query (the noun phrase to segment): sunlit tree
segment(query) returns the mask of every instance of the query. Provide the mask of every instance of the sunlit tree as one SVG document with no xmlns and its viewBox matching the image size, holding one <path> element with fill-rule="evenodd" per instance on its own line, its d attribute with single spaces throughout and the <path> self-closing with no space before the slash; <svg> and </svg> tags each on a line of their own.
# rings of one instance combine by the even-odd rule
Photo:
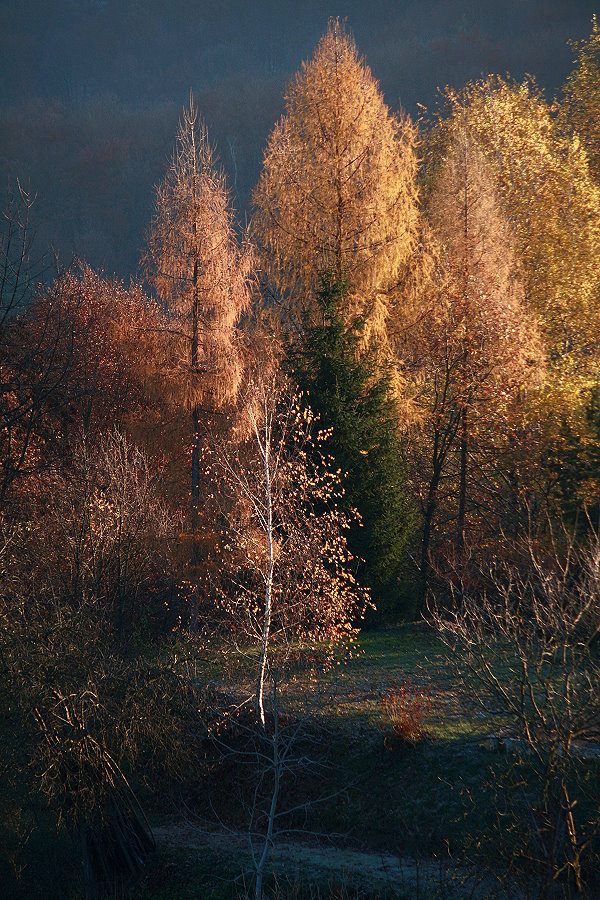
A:
<svg viewBox="0 0 600 900">
<path fill-rule="evenodd" d="M 191 97 L 189 107 L 184 109 L 177 134 L 175 152 L 163 182 L 156 188 L 156 211 L 147 236 L 147 250 L 142 261 L 146 276 L 167 308 L 168 325 L 165 333 L 170 339 L 165 368 L 171 391 L 193 413 L 194 443 L 192 458 L 192 494 L 197 497 L 199 485 L 200 412 L 203 407 L 213 410 L 234 399 L 240 386 L 243 368 L 238 324 L 249 303 L 249 282 L 253 259 L 247 245 L 240 247 L 235 235 L 232 210 L 223 172 L 217 166 L 205 127 Z"/>
<path fill-rule="evenodd" d="M 284 114 L 271 133 L 264 156 L 262 173 L 254 195 L 253 231 L 259 245 L 264 276 L 293 326 L 302 326 L 303 312 L 318 315 L 317 297 L 322 273 L 327 272 L 348 285 L 345 320 L 364 317 L 363 339 L 388 342 L 388 322 L 394 311 L 394 291 L 417 239 L 415 131 L 407 118 L 392 115 L 372 74 L 358 54 L 355 43 L 339 19 L 332 19 L 311 60 L 305 63 L 287 88 Z"/>
<path fill-rule="evenodd" d="M 220 603 L 237 632 L 258 649 L 255 699 L 260 722 L 265 725 L 264 695 L 266 678 L 271 674 L 280 682 L 295 644 L 300 640 L 320 644 L 327 650 L 352 639 L 369 600 L 368 593 L 356 583 L 346 537 L 353 514 L 340 508 L 342 492 L 339 470 L 334 469 L 325 453 L 326 431 L 320 431 L 312 413 L 278 376 L 250 383 L 242 407 L 243 436 L 238 440 L 214 440 L 207 451 L 207 467 L 216 489 L 215 502 L 226 527 L 221 547 L 221 568 Z"/>
<path fill-rule="evenodd" d="M 578 139 L 561 135 L 552 117 L 550 108 L 537 88 L 529 82 L 518 84 L 491 77 L 487 81 L 470 85 L 459 95 L 450 95 L 454 116 L 467 116 L 470 130 L 482 151 L 498 188 L 500 198 L 516 237 L 515 249 L 522 268 L 526 304 L 538 315 L 551 363 L 553 392 L 567 394 L 567 405 L 573 406 L 579 389 L 586 386 L 585 374 L 593 370 L 599 321 L 600 191 L 590 173 L 587 156 Z"/>
<path fill-rule="evenodd" d="M 421 385 L 422 424 L 420 432 L 418 468 L 424 520 L 421 556 L 421 576 L 426 587 L 432 536 L 439 505 L 445 506 L 445 517 L 456 522 L 456 545 L 463 549 L 469 513 L 480 519 L 490 453 L 498 452 L 498 430 L 506 432 L 515 400 L 526 387 L 540 380 L 541 350 L 535 322 L 523 308 L 523 296 L 510 230 L 484 159 L 465 124 L 456 127 L 428 198 L 428 213 L 437 247 L 435 254 L 437 265 L 415 340 L 416 366 Z"/>
<path fill-rule="evenodd" d="M 587 154 L 591 171 L 596 180 L 600 180 L 600 29 L 595 15 L 592 20 L 592 31 L 587 39 L 571 43 L 576 53 L 575 67 L 568 77 L 563 89 L 563 98 L 560 111 L 560 122 L 565 130 L 575 132 L 581 141 L 583 147 Z"/>
</svg>

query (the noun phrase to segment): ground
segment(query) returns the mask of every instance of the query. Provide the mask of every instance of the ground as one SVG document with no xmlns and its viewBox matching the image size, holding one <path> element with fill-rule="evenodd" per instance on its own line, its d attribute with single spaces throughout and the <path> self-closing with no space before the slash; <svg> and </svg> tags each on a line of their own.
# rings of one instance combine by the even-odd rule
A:
<svg viewBox="0 0 600 900">
<path fill-rule="evenodd" d="M 311 728 L 318 732 L 318 766 L 289 772 L 289 784 L 282 783 L 280 832 L 269 855 L 270 889 L 278 896 L 303 896 L 302 890 L 321 890 L 321 896 L 418 897 L 478 895 L 472 873 L 466 861 L 479 826 L 477 796 L 482 793 L 481 772 L 491 755 L 484 742 L 497 725 L 474 707 L 467 709 L 457 694 L 445 648 L 425 625 L 418 625 L 363 632 L 354 656 L 314 681 L 304 671 L 282 689 L 282 709 L 293 710 L 291 724 L 309 707 Z M 156 820 L 155 832 L 159 849 L 154 876 L 145 882 L 145 898 L 238 897 L 253 880 L 248 828 L 248 795 L 242 780 L 228 782 L 220 769 L 215 779 L 203 781 L 203 796 L 190 798 L 186 814 Z M 425 721 L 425 736 L 413 746 L 388 742 L 389 726 L 381 703 L 384 693 L 410 680 L 431 702 Z M 209 689 L 233 691 L 232 674 L 240 692 L 251 687 L 251 662 L 229 659 L 223 684 L 214 668 Z M 299 741 L 296 756 L 315 756 L 315 734 Z M 285 815 L 286 808 L 297 808 L 300 797 L 308 800 L 300 814 Z"/>
</svg>

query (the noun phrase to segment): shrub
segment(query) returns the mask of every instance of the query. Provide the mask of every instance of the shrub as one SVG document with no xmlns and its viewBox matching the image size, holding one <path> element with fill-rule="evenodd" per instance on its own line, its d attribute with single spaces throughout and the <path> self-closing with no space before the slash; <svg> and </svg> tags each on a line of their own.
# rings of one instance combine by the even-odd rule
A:
<svg viewBox="0 0 600 900">
<path fill-rule="evenodd" d="M 396 749 L 401 745 L 414 745 L 425 736 L 424 722 L 431 708 L 431 699 L 426 692 L 420 690 L 410 678 L 386 691 L 381 698 L 381 711 L 384 717 L 384 745 L 391 750 Z"/>
</svg>

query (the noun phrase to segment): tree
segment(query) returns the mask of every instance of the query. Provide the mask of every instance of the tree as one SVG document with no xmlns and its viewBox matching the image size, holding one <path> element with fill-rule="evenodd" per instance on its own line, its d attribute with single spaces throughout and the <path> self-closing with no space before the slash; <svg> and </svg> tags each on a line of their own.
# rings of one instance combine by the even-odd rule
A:
<svg viewBox="0 0 600 900">
<path fill-rule="evenodd" d="M 450 94 L 453 116 L 461 120 L 466 116 L 473 137 L 484 155 L 516 239 L 515 249 L 522 268 L 526 307 L 537 314 L 546 345 L 549 362 L 548 398 L 552 407 L 578 408 L 582 411 L 591 373 L 595 378 L 595 348 L 599 329 L 598 312 L 598 292 L 600 281 L 597 262 L 600 252 L 600 189 L 591 176 L 587 155 L 577 138 L 560 134 L 549 107 L 535 85 L 528 81 L 519 84 L 491 77 L 486 81 L 469 85 L 459 94 Z"/>
<path fill-rule="evenodd" d="M 0 233 L 0 505 L 4 505 L 16 480 L 39 465 L 41 446 L 45 443 L 39 432 L 45 429 L 48 438 L 48 422 L 50 409 L 66 408 L 78 392 L 69 391 L 67 387 L 72 366 L 72 354 L 74 342 L 74 324 L 71 316 L 67 314 L 65 297 L 60 287 L 45 290 L 40 281 L 44 267 L 43 260 L 35 260 L 31 254 L 33 239 L 31 220 L 33 198 L 19 185 L 17 196 L 9 195 Z"/>
<path fill-rule="evenodd" d="M 286 111 L 270 135 L 264 157 L 261 177 L 254 193 L 255 210 L 252 227 L 260 249 L 262 269 L 269 286 L 283 306 L 285 319 L 297 328 L 302 326 L 304 313 L 318 314 L 317 297 L 322 273 L 328 272 L 348 285 L 344 316 L 347 323 L 358 316 L 364 318 L 363 340 L 368 343 L 372 336 L 385 345 L 389 338 L 388 318 L 393 314 L 394 291 L 415 244 L 417 227 L 415 133 L 408 119 L 394 117 L 387 108 L 377 84 L 339 19 L 332 19 L 311 60 L 305 64 L 288 87 L 285 97 Z"/>
<path fill-rule="evenodd" d="M 152 359 L 157 351 L 156 335 L 165 327 L 165 321 L 158 306 L 143 294 L 140 286 L 134 283 L 127 288 L 115 278 L 109 279 L 95 272 L 84 263 L 79 263 L 57 277 L 51 293 L 62 299 L 62 317 L 70 323 L 73 337 L 72 360 L 69 383 L 77 394 L 78 403 L 72 403 L 71 421 L 64 424 L 64 430 L 70 429 L 78 441 L 82 432 L 102 431 L 132 423 L 137 418 L 143 418 L 143 409 L 151 404 L 149 387 L 152 379 Z M 28 319 L 39 315 L 39 305 L 33 307 Z"/>
<path fill-rule="evenodd" d="M 37 559 L 33 568 L 40 582 L 77 609 L 91 595 L 102 605 L 106 618 L 111 621 L 120 640 L 152 612 L 149 598 L 167 583 L 172 565 L 172 540 L 178 521 L 170 512 L 160 494 L 160 479 L 144 452 L 117 429 L 101 434 L 95 445 L 84 436 L 76 447 L 73 461 L 54 477 L 52 504 L 35 528 L 33 539 L 37 547 Z"/>
<path fill-rule="evenodd" d="M 311 408 L 325 427 L 332 430 L 327 449 L 341 472 L 345 493 L 342 501 L 345 508 L 356 508 L 361 519 L 352 523 L 349 535 L 349 544 L 355 559 L 363 561 L 358 580 L 371 587 L 380 609 L 384 602 L 392 609 L 397 598 L 399 574 L 412 522 L 412 517 L 406 495 L 406 468 L 395 403 L 392 398 L 389 373 L 381 374 L 374 347 L 358 356 L 362 328 L 360 323 L 344 324 L 343 313 L 346 285 L 324 275 L 318 297 L 321 314 L 320 321 L 305 325 L 302 342 L 291 346 L 289 361 L 296 382 L 310 400 Z"/>
<path fill-rule="evenodd" d="M 231 621 L 258 649 L 255 701 L 259 719 L 265 728 L 264 689 L 269 671 L 280 681 L 295 642 L 302 639 L 326 646 L 353 639 L 356 623 L 369 603 L 368 593 L 359 587 L 351 571 L 352 557 L 347 545 L 346 533 L 350 526 L 350 515 L 338 506 L 341 494 L 339 471 L 334 471 L 324 453 L 314 452 L 327 436 L 326 432 L 314 433 L 314 415 L 277 376 L 249 384 L 243 406 L 246 428 L 244 440 L 214 441 L 206 460 L 217 492 L 216 499 L 225 527 L 221 569 L 225 579 L 220 590 L 220 603 Z"/>
<path fill-rule="evenodd" d="M 509 420 L 514 403 L 523 389 L 537 380 L 541 354 L 535 322 L 525 313 L 510 232 L 483 158 L 465 124 L 456 122 L 449 147 L 435 178 L 428 201 L 428 212 L 438 247 L 436 252 L 437 268 L 414 348 L 419 356 L 423 416 L 421 452 L 426 454 L 427 463 L 419 465 L 424 518 L 420 568 L 424 592 L 427 585 L 430 549 L 435 517 L 440 503 L 440 486 L 445 479 L 446 503 L 457 501 L 455 510 L 446 516 L 456 522 L 456 547 L 463 552 L 469 512 L 473 510 L 475 497 L 469 497 L 469 486 L 479 483 L 479 505 L 486 462 L 480 452 L 498 452 L 494 432 Z"/>
<path fill-rule="evenodd" d="M 595 14 L 592 19 L 592 31 L 587 39 L 571 43 L 577 55 L 575 67 L 568 77 L 563 89 L 563 97 L 559 117 L 560 123 L 567 132 L 572 131 L 578 136 L 587 155 L 589 162 L 590 171 L 596 180 L 600 181 L 600 30 Z"/>
<path fill-rule="evenodd" d="M 570 885 L 579 896 L 597 894 L 599 813 L 597 792 L 589 786 L 597 766 L 597 743 L 600 736 L 600 672 L 597 644 L 600 627 L 600 543 L 593 532 L 584 545 L 577 545 L 570 535 L 550 531 L 551 540 L 545 549 L 530 536 L 512 546 L 510 559 L 492 564 L 483 574 L 483 589 L 474 594 L 461 593 L 460 602 L 451 611 L 434 605 L 432 623 L 449 650 L 448 659 L 463 693 L 504 730 L 495 743 L 503 742 L 511 757 L 490 773 L 501 833 L 495 851 L 509 867 L 527 865 L 533 877 L 533 896 L 544 898 L 571 896 Z"/>
<path fill-rule="evenodd" d="M 596 533 L 600 526 L 600 388 L 596 386 L 591 390 L 585 412 L 585 420 L 577 422 L 576 429 L 568 419 L 564 418 L 550 448 L 548 467 L 552 480 L 552 491 L 551 496 L 563 517 L 573 526 L 585 531 L 589 525 Z M 579 513 L 583 506 L 586 510 L 586 515 L 582 517 Z"/>
<path fill-rule="evenodd" d="M 201 408 L 215 409 L 234 399 L 241 384 L 242 372 L 241 340 L 238 325 L 250 301 L 249 284 L 253 257 L 247 245 L 240 248 L 234 233 L 233 217 L 224 175 L 217 167 L 207 133 L 191 96 L 189 108 L 184 109 L 177 134 L 174 156 L 164 180 L 156 189 L 156 211 L 147 238 L 147 250 L 141 262 L 147 277 L 167 309 L 169 350 L 165 365 L 172 392 L 192 413 L 194 433 L 191 488 L 194 498 L 199 493 L 200 421 Z"/>
</svg>

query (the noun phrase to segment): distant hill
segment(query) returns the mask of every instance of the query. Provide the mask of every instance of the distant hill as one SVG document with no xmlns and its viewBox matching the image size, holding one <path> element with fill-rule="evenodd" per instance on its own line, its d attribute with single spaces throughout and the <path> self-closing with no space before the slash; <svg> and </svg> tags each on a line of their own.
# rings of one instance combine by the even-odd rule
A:
<svg viewBox="0 0 600 900">
<path fill-rule="evenodd" d="M 94 265 L 123 276 L 135 273 L 143 234 L 153 210 L 153 186 L 161 177 L 172 147 L 179 111 L 192 88 L 230 180 L 238 208 L 244 216 L 259 170 L 265 138 L 282 110 L 284 84 L 313 49 L 326 25 L 328 14 L 345 16 L 391 107 L 402 107 L 415 116 L 418 104 L 433 105 L 438 85 L 459 85 L 486 72 L 532 73 L 549 93 L 556 92 L 570 68 L 571 53 L 566 40 L 586 35 L 597 0 L 429 0 L 353 0 L 324 7 L 320 0 L 169 0 L 0 0 L 0 179 L 20 177 L 37 192 L 36 216 L 40 245 L 53 242 L 66 262 L 74 252 Z"/>
</svg>

